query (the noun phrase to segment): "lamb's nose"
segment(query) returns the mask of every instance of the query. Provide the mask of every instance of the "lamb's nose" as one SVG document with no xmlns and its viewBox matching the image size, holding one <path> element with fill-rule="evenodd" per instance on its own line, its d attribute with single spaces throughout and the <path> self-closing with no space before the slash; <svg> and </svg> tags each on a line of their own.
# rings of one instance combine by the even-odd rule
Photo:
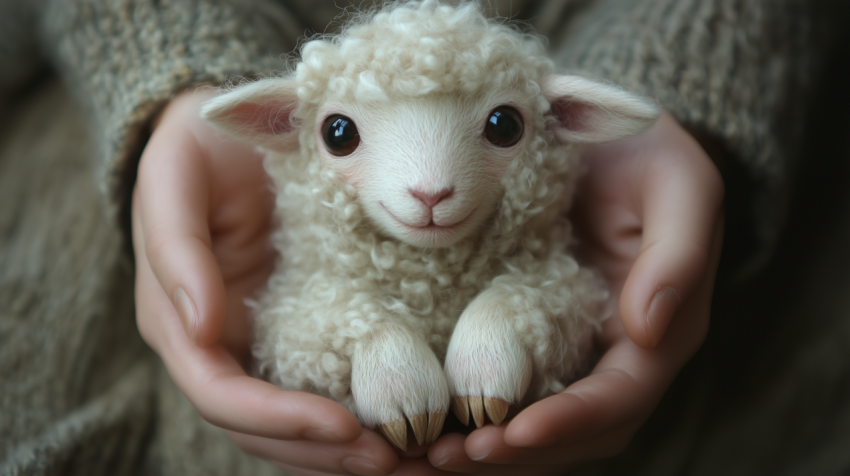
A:
<svg viewBox="0 0 850 476">
<path fill-rule="evenodd" d="M 430 208 L 432 208 L 442 200 L 450 196 L 453 192 L 453 187 L 451 188 L 445 188 L 433 193 L 425 192 L 418 190 L 410 189 L 411 196 L 412 195 L 421 201 Z"/>
</svg>

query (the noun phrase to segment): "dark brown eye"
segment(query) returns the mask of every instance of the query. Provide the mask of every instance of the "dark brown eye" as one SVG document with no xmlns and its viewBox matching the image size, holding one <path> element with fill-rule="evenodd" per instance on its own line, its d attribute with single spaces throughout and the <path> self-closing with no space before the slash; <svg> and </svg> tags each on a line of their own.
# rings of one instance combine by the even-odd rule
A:
<svg viewBox="0 0 850 476">
<path fill-rule="evenodd" d="M 509 147 L 517 143 L 522 136 L 523 132 L 523 125 L 521 116 L 517 110 L 509 106 L 500 106 L 493 110 L 490 114 L 485 125 L 484 131 L 484 135 L 488 141 L 497 146 L 502 147 Z"/>
<path fill-rule="evenodd" d="M 342 115 L 331 115 L 325 121 L 323 125 L 322 136 L 327 149 L 332 154 L 336 156 L 345 156 L 351 154 L 357 148 L 360 143 L 360 136 L 356 126 L 350 118 Z"/>
</svg>

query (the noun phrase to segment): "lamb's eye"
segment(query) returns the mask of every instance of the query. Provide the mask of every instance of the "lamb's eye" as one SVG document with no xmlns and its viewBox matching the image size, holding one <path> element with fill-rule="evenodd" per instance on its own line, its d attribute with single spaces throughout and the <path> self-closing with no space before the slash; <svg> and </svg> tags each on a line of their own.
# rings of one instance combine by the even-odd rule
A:
<svg viewBox="0 0 850 476">
<path fill-rule="evenodd" d="M 360 143 L 360 136 L 356 126 L 350 118 L 342 115 L 331 115 L 325 121 L 323 125 L 322 136 L 327 149 L 332 154 L 336 156 L 345 156 L 351 154 L 357 148 Z"/>
<path fill-rule="evenodd" d="M 488 141 L 499 147 L 509 147 L 517 143 L 522 136 L 523 132 L 523 125 L 520 113 L 512 107 L 508 106 L 501 106 L 494 109 L 490 114 L 485 125 L 484 131 L 484 135 Z"/>
</svg>

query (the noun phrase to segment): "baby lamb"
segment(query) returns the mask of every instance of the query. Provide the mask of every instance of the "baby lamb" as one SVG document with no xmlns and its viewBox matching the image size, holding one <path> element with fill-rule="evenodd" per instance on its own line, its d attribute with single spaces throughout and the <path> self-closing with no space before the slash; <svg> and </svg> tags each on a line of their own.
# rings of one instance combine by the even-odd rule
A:
<svg viewBox="0 0 850 476">
<path fill-rule="evenodd" d="M 564 389 L 564 384 L 586 370 L 594 332 L 599 326 L 607 293 L 601 279 L 568 254 L 572 231 L 565 217 L 580 169 L 579 146 L 635 135 L 650 126 L 660 114 L 656 105 L 611 86 L 556 73 L 540 39 L 505 23 L 487 19 L 475 3 L 448 6 L 430 0 L 387 4 L 380 11 L 360 13 L 337 34 L 305 43 L 293 72 L 239 86 L 205 103 L 200 114 L 218 128 L 262 148 L 277 193 L 276 212 L 281 225 L 272 239 L 281 257 L 264 293 L 255 304 L 255 354 L 258 374 L 285 389 L 308 391 L 329 397 L 348 407 L 367 428 L 379 427 L 393 445 L 407 448 L 407 419 L 418 444 L 431 443 L 440 435 L 449 405 L 464 424 L 484 425 L 486 415 L 495 425 L 503 422 L 510 404 L 525 404 Z"/>
</svg>

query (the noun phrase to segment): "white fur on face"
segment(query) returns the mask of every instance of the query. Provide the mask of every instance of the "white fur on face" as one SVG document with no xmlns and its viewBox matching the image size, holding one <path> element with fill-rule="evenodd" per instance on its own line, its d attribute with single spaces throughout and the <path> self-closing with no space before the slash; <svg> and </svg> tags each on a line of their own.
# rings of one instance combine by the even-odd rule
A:
<svg viewBox="0 0 850 476">
<path fill-rule="evenodd" d="M 436 94 L 399 101 L 363 104 L 330 103 L 321 109 L 317 121 L 317 141 L 326 165 L 357 190 L 359 200 L 374 223 L 384 232 L 400 240 L 421 247 L 446 247 L 475 232 L 492 212 L 503 192 L 501 182 L 507 164 L 518 154 L 522 154 L 530 126 L 526 121 L 523 138 L 511 147 L 501 148 L 489 143 L 483 136 L 484 125 L 494 107 L 513 103 L 500 98 L 473 98 L 450 94 Z M 362 142 L 352 154 L 340 158 L 328 153 L 321 135 L 323 121 L 334 113 L 350 117 L 356 123 Z"/>
</svg>

